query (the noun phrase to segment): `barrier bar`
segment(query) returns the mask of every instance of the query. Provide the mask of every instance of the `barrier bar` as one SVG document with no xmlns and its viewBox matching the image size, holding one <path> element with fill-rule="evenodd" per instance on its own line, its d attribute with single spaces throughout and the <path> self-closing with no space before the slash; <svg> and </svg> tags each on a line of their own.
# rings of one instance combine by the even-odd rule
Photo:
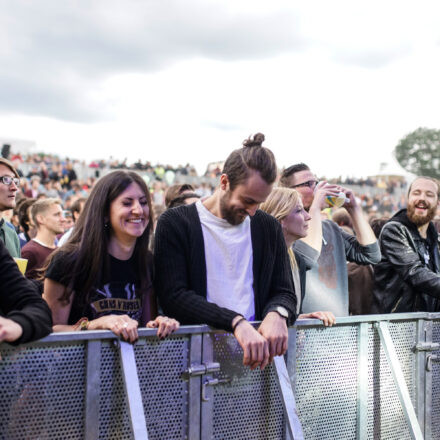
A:
<svg viewBox="0 0 440 440">
<path fill-rule="evenodd" d="M 100 388 L 101 352 L 101 340 L 92 340 L 87 342 L 86 355 L 87 366 L 86 367 L 86 391 L 85 414 L 85 440 L 96 440 L 99 436 L 99 426 L 97 422 L 99 418 Z"/>
<path fill-rule="evenodd" d="M 414 409 L 411 400 L 403 374 L 388 327 L 388 322 L 383 321 L 376 324 L 376 328 L 378 332 L 388 361 L 390 365 L 393 377 L 397 390 L 398 395 L 402 405 L 403 410 L 411 435 L 414 440 L 423 440 L 422 432 Z"/>
<path fill-rule="evenodd" d="M 368 376 L 368 334 L 369 324 L 364 322 L 359 324 L 358 335 L 358 386 L 357 409 L 357 433 L 356 438 L 359 440 L 367 440 L 367 422 L 368 400 L 368 382 L 366 379 Z"/>
<path fill-rule="evenodd" d="M 295 400 L 290 380 L 285 361 L 283 356 L 276 356 L 273 360 L 276 374 L 279 384 L 282 396 L 282 400 L 286 418 L 286 424 L 292 440 L 304 440 L 301 424 L 299 419 Z"/>
<path fill-rule="evenodd" d="M 128 406 L 133 435 L 135 440 L 148 440 L 148 436 L 145 417 L 136 365 L 133 345 L 127 342 L 119 341 L 119 347 L 121 364 Z"/>
</svg>

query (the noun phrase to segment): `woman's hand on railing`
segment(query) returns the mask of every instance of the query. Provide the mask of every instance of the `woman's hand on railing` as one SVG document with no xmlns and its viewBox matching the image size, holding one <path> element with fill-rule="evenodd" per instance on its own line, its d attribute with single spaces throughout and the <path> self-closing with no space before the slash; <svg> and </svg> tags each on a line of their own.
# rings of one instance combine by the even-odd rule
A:
<svg viewBox="0 0 440 440">
<path fill-rule="evenodd" d="M 94 330 L 103 329 L 110 330 L 116 335 L 129 342 L 134 343 L 138 338 L 138 322 L 132 319 L 127 315 L 107 315 L 94 320 L 93 320 L 88 323 L 87 330 Z"/>
<path fill-rule="evenodd" d="M 298 315 L 298 319 L 319 319 L 323 322 L 324 326 L 331 326 L 336 323 L 336 319 L 332 312 L 328 311 L 319 311 L 310 313 Z"/>
<path fill-rule="evenodd" d="M 163 316 L 158 316 L 155 320 L 149 321 L 146 325 L 146 327 L 151 328 L 158 328 L 157 335 L 160 339 L 164 339 L 166 337 L 170 334 L 178 329 L 180 325 L 178 321 L 174 319 Z"/>
</svg>

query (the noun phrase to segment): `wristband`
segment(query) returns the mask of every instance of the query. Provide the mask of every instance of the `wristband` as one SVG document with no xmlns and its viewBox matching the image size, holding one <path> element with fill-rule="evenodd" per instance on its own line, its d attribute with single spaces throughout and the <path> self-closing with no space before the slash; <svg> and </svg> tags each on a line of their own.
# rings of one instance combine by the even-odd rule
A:
<svg viewBox="0 0 440 440">
<path fill-rule="evenodd" d="M 234 333 L 237 327 L 242 321 L 246 321 L 246 320 L 242 315 L 239 320 L 237 320 L 235 324 L 232 327 L 232 333 Z"/>
<path fill-rule="evenodd" d="M 74 326 L 75 331 L 83 331 L 88 330 L 88 326 L 89 322 L 88 318 L 84 317 L 80 319 Z"/>
</svg>

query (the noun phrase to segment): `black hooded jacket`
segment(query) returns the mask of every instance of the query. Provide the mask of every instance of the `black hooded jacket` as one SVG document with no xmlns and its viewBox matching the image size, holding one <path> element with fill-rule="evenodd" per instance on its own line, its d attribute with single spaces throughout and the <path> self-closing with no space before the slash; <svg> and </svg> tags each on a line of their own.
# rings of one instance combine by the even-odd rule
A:
<svg viewBox="0 0 440 440">
<path fill-rule="evenodd" d="M 385 225 L 379 238 L 382 257 L 381 262 L 374 267 L 375 283 L 373 291 L 373 313 L 398 313 L 422 311 L 429 312 L 440 312 L 440 271 L 439 236 L 433 224 L 429 224 L 427 232 L 427 242 L 431 244 L 430 259 L 431 268 L 426 263 L 426 249 L 425 242 L 418 232 L 417 226 L 408 219 L 405 208 L 396 213 Z"/>
</svg>

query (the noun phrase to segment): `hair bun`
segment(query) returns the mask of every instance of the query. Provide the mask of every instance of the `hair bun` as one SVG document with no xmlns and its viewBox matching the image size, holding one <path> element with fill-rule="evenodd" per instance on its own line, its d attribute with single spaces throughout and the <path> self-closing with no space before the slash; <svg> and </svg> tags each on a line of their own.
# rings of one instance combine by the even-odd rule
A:
<svg viewBox="0 0 440 440">
<path fill-rule="evenodd" d="M 261 147 L 263 142 L 264 142 L 265 138 L 264 134 L 260 133 L 256 133 L 251 139 L 251 136 L 243 142 L 243 146 L 246 147 Z"/>
</svg>

